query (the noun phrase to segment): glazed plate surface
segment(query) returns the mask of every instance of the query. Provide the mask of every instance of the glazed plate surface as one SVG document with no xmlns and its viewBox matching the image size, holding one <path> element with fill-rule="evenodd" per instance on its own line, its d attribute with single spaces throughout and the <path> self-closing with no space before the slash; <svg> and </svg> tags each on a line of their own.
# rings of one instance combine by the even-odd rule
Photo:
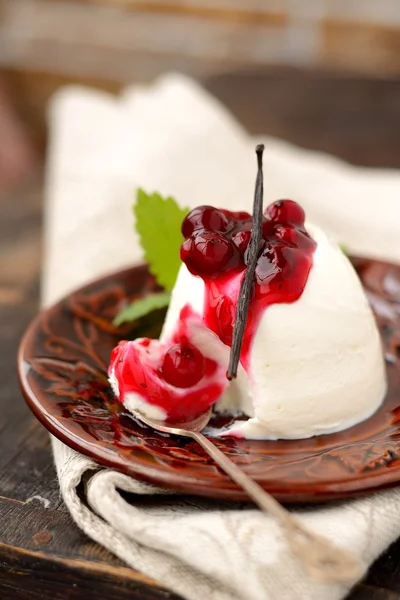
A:
<svg viewBox="0 0 400 600">
<path fill-rule="evenodd" d="M 100 464 L 184 493 L 244 501 L 247 497 L 213 462 L 195 442 L 157 433 L 133 419 L 114 397 L 108 385 L 106 374 L 111 349 L 121 340 L 144 336 L 157 337 L 164 317 L 162 310 L 141 320 L 138 324 L 117 329 L 112 324 L 113 318 L 121 308 L 133 299 L 154 289 L 154 283 L 144 265 L 116 273 L 94 282 L 71 294 L 56 305 L 38 315 L 28 329 L 21 343 L 18 364 L 21 386 L 28 404 L 35 415 L 50 432 L 70 447 L 95 459 Z M 360 259 L 353 259 L 377 317 L 385 351 L 389 388 L 387 396 L 380 410 L 366 422 L 340 433 L 297 441 L 251 441 L 226 438 L 216 441 L 217 445 L 261 485 L 280 500 L 287 503 L 330 500 L 374 491 L 395 485 L 400 481 L 400 267 L 386 263 Z M 219 426 L 216 418 L 212 425 Z"/>
</svg>

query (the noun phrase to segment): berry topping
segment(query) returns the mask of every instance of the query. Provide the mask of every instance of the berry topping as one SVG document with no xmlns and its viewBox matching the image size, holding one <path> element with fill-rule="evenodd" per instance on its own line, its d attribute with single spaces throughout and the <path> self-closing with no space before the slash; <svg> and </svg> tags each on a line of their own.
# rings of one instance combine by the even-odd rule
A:
<svg viewBox="0 0 400 600">
<path fill-rule="evenodd" d="M 193 234 L 196 230 L 203 229 L 224 232 L 228 230 L 230 226 L 229 220 L 223 212 L 218 209 L 211 206 L 199 206 L 191 211 L 184 220 L 182 224 L 182 233 L 185 238 L 187 238 Z"/>
<path fill-rule="evenodd" d="M 287 243 L 287 244 L 292 246 L 304 248 L 313 246 L 314 244 L 313 240 L 310 237 L 305 230 L 301 230 L 290 226 L 278 225 L 275 229 L 275 235 L 277 239 Z"/>
<path fill-rule="evenodd" d="M 217 304 L 215 311 L 216 322 L 218 326 L 218 334 L 222 342 L 228 345 L 231 345 L 232 339 L 233 328 L 235 317 L 236 307 L 234 302 L 227 296 L 221 296 Z"/>
<path fill-rule="evenodd" d="M 262 231 L 263 239 L 265 240 L 269 240 L 274 237 L 275 228 L 276 224 L 270 220 L 269 219 L 265 219 L 262 226 Z"/>
<path fill-rule="evenodd" d="M 284 199 L 286 200 L 279 200 L 267 207 L 266 214 L 272 221 L 284 224 L 291 224 L 297 226 L 304 226 L 305 214 L 301 206 L 294 201 Z"/>
<path fill-rule="evenodd" d="M 185 240 L 181 246 L 180 251 L 180 256 L 182 261 L 187 264 L 189 263 L 192 255 L 193 243 L 194 239 L 190 236 L 189 238 Z"/>
<path fill-rule="evenodd" d="M 223 211 L 224 213 L 229 219 L 239 221 L 251 221 L 251 216 L 248 212 L 244 211 L 233 211 L 235 212 L 229 211 Z"/>
<path fill-rule="evenodd" d="M 207 231 L 201 230 L 184 243 L 181 248 L 181 258 L 186 264 L 190 271 L 195 274 L 199 273 L 203 275 L 211 275 L 225 270 L 235 255 L 235 249 L 231 241 L 220 233 L 213 231 Z"/>
<path fill-rule="evenodd" d="M 205 371 L 205 361 L 204 357 L 198 349 L 190 344 L 185 342 L 172 346 L 166 353 L 160 370 L 163 378 L 166 382 L 175 387 L 182 388 L 188 388 L 193 386 L 201 380 Z"/>
<path fill-rule="evenodd" d="M 200 207 L 191 212 L 185 220 L 182 231 L 186 239 L 181 247 L 181 258 L 191 273 L 202 278 L 205 284 L 205 296 L 204 323 L 229 347 L 232 343 L 232 334 L 235 318 L 239 291 L 248 260 L 248 252 L 252 228 L 252 218 L 247 212 L 212 209 L 208 207 Z M 259 318 L 269 304 L 294 302 L 301 295 L 311 268 L 315 243 L 304 227 L 305 212 L 295 201 L 285 199 L 274 202 L 264 212 L 262 227 L 262 240 L 255 272 L 255 280 L 242 347 L 241 362 L 245 368 L 254 332 Z"/>
<path fill-rule="evenodd" d="M 258 260 L 256 270 L 256 279 L 258 283 L 262 285 L 267 283 L 281 271 L 284 261 L 282 254 L 280 251 L 282 249 L 278 246 L 265 246 Z"/>
<path fill-rule="evenodd" d="M 275 235 L 278 240 L 286 242 L 289 244 L 295 243 L 297 230 L 292 227 L 288 225 L 278 225 L 275 229 Z"/>
<path fill-rule="evenodd" d="M 251 236 L 251 230 L 240 230 L 242 231 L 238 231 L 232 235 L 232 240 L 235 245 L 241 254 L 243 255 L 249 244 Z"/>
</svg>

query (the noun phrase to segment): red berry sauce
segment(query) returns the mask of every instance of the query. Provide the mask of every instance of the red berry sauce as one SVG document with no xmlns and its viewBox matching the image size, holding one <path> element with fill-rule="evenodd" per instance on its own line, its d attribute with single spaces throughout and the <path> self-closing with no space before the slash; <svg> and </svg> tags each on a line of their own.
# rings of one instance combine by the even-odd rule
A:
<svg viewBox="0 0 400 600">
<path fill-rule="evenodd" d="M 222 342 L 231 347 L 236 307 L 240 286 L 246 266 L 246 254 L 251 235 L 252 221 L 251 216 L 245 212 L 233 212 L 205 206 L 194 209 L 184 220 L 182 230 L 185 240 L 181 248 L 181 258 L 191 273 L 201 277 L 205 283 L 205 304 L 203 317 L 206 325 L 219 336 Z M 292 303 L 300 297 L 305 287 L 313 261 L 313 255 L 316 245 L 305 229 L 304 223 L 305 215 L 303 209 L 293 200 L 280 200 L 267 207 L 264 212 L 263 231 L 263 239 L 255 275 L 255 284 L 242 347 L 241 362 L 244 368 L 248 370 L 250 349 L 257 326 L 264 311 L 268 306 L 278 303 Z"/>
<path fill-rule="evenodd" d="M 222 394 L 227 384 L 225 373 L 226 367 L 203 355 L 191 340 L 196 337 L 196 330 L 206 332 L 208 343 L 220 344 L 219 340 L 211 331 L 207 330 L 201 318 L 188 305 L 182 309 L 179 321 L 172 337 L 163 343 L 158 340 L 138 339 L 132 342 L 123 341 L 113 349 L 108 373 L 110 378 L 115 377 L 118 383 L 118 397 L 123 404 L 130 394 L 138 395 L 147 403 L 163 409 L 167 420 L 177 422 L 194 418 L 205 412 Z"/>
<path fill-rule="evenodd" d="M 227 365 L 210 358 L 210 346 L 217 344 L 219 357 L 226 348 L 219 340 L 231 347 L 237 299 L 246 264 L 246 255 L 251 236 L 252 220 L 247 212 L 232 212 L 205 206 L 194 209 L 183 222 L 182 229 L 185 239 L 181 249 L 181 257 L 192 274 L 202 277 L 205 284 L 205 304 L 203 317 L 197 314 L 187 304 L 181 311 L 179 320 L 170 339 L 164 341 L 141 339 L 130 342 L 123 341 L 113 350 L 108 375 L 118 381 L 118 398 L 124 403 L 132 396 L 132 402 L 139 397 L 149 404 L 163 409 L 167 421 L 179 422 L 197 417 L 208 409 L 221 396 L 227 385 L 226 372 Z M 312 265 L 315 243 L 304 228 L 304 210 L 292 200 L 279 200 L 266 209 L 263 224 L 263 238 L 255 275 L 255 284 L 242 348 L 241 363 L 248 371 L 249 353 L 258 323 L 264 310 L 273 303 L 292 303 L 302 295 Z M 203 341 L 203 348 L 207 348 L 207 357 L 195 346 L 200 331 Z"/>
</svg>

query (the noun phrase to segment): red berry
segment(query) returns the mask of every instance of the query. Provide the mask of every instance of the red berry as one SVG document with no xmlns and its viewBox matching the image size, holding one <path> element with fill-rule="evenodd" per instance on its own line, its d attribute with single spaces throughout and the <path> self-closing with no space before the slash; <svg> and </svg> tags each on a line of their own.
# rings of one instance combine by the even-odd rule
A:
<svg viewBox="0 0 400 600">
<path fill-rule="evenodd" d="M 275 230 L 275 235 L 278 240 L 281 240 L 291 244 L 295 244 L 297 240 L 297 230 L 290 226 L 278 225 Z"/>
<path fill-rule="evenodd" d="M 213 231 L 219 231 L 224 232 L 228 230 L 230 226 L 228 218 L 219 210 L 211 206 L 199 206 L 191 211 L 184 220 L 182 224 L 182 233 L 185 238 L 187 238 L 193 234 L 193 232 L 199 229 L 207 229 Z"/>
<path fill-rule="evenodd" d="M 238 249 L 241 254 L 245 254 L 244 253 L 247 248 L 250 241 L 251 235 L 251 230 L 240 230 L 233 234 L 232 239 L 233 242 Z"/>
<path fill-rule="evenodd" d="M 286 200 L 279 200 L 267 207 L 266 212 L 272 221 L 300 226 L 304 225 L 305 215 L 304 211 L 301 206 L 294 201 L 284 199 Z"/>
<path fill-rule="evenodd" d="M 218 334 L 222 342 L 228 345 L 232 345 L 232 337 L 236 311 L 236 307 L 233 301 L 227 296 L 221 296 L 216 307 L 216 319 L 219 329 Z"/>
<path fill-rule="evenodd" d="M 174 387 L 183 388 L 188 388 L 197 384 L 203 377 L 205 369 L 205 361 L 204 357 L 198 349 L 192 345 L 186 342 L 172 346 L 166 353 L 164 357 L 161 369 L 161 373 L 165 381 Z"/>
<path fill-rule="evenodd" d="M 181 257 L 189 269 L 195 274 L 217 274 L 227 268 L 233 257 L 235 252 L 233 244 L 220 233 L 208 231 L 200 231 L 190 239 L 191 245 L 188 240 L 181 246 Z"/>
<path fill-rule="evenodd" d="M 262 236 L 264 240 L 268 240 L 270 238 L 274 235 L 274 223 L 270 220 L 268 219 L 263 222 L 262 229 Z"/>
<path fill-rule="evenodd" d="M 303 248 L 310 247 L 315 244 L 312 239 L 311 239 L 306 232 L 289 226 L 278 225 L 275 230 L 275 235 L 278 240 L 281 240 L 296 247 Z"/>
<path fill-rule="evenodd" d="M 283 261 L 282 250 L 282 246 L 278 245 L 272 246 L 266 245 L 261 255 L 258 260 L 256 268 L 256 278 L 259 284 L 262 285 L 267 283 L 277 275 L 281 270 L 281 264 Z"/>
<path fill-rule="evenodd" d="M 192 254 L 193 243 L 193 239 L 194 238 L 190 237 L 189 238 L 185 240 L 181 246 L 180 251 L 180 257 L 182 261 L 186 264 L 190 261 L 191 254 Z"/>
<path fill-rule="evenodd" d="M 244 211 L 236 211 L 229 213 L 231 214 L 231 218 L 232 220 L 243 221 L 247 221 L 251 220 L 251 216 L 248 212 Z"/>
<path fill-rule="evenodd" d="M 226 216 L 229 221 L 250 221 L 251 223 L 251 216 L 248 212 L 244 211 L 232 211 L 225 209 L 220 209 L 221 212 Z"/>
</svg>

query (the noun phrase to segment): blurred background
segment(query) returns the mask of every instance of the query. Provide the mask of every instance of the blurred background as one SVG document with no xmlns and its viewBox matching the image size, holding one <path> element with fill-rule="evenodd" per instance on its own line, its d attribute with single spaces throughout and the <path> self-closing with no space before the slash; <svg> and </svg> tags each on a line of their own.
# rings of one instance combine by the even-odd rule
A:
<svg viewBox="0 0 400 600">
<path fill-rule="evenodd" d="M 42 209 L 42 177 L 47 138 L 46 103 L 59 86 L 71 83 L 84 84 L 116 93 L 127 83 L 150 81 L 163 72 L 177 70 L 194 77 L 226 104 L 250 132 L 271 134 L 309 148 L 325 150 L 356 164 L 400 168 L 400 0 L 0 0 L 0 201 L 1 237 L 0 268 L 3 283 L 0 298 L 8 304 L 16 300 L 25 275 L 27 284 L 36 280 L 39 268 Z"/>
<path fill-rule="evenodd" d="M 267 126 L 267 133 L 284 136 L 288 118 L 293 124 L 291 138 L 305 145 L 314 146 L 312 130 L 304 137 L 303 128 L 333 127 L 334 123 L 324 124 L 321 120 L 329 110 L 323 106 L 337 103 L 337 119 L 343 118 L 343 109 L 349 126 L 358 138 L 351 143 L 352 147 L 377 135 L 376 143 L 383 141 L 375 121 L 381 119 L 387 123 L 397 115 L 400 95 L 397 83 L 400 72 L 400 4 L 398 0 L 64 0 L 0 0 L 0 193 L 6 192 L 25 181 L 41 164 L 46 142 L 46 101 L 59 86 L 72 82 L 87 84 L 116 93 L 126 83 L 151 80 L 160 73 L 175 69 L 200 79 L 238 114 L 242 109 L 237 103 L 248 103 L 254 95 L 261 94 L 270 117 L 262 122 L 256 110 L 245 125 L 254 131 Z M 398 166 L 392 148 L 381 147 L 381 157 L 371 162 L 390 166 Z M 356 130 L 360 116 L 356 112 L 371 113 L 370 133 Z M 344 156 L 354 162 L 360 162 L 357 152 L 348 147 Z M 232 85 L 239 90 L 237 82 L 240 72 L 243 83 L 241 95 L 232 95 Z M 331 140 L 330 151 L 342 153 L 339 141 Z M 332 96 L 334 73 L 339 81 Z M 307 79 L 305 92 L 301 79 Z M 370 162 L 367 155 L 362 162 Z"/>
</svg>

